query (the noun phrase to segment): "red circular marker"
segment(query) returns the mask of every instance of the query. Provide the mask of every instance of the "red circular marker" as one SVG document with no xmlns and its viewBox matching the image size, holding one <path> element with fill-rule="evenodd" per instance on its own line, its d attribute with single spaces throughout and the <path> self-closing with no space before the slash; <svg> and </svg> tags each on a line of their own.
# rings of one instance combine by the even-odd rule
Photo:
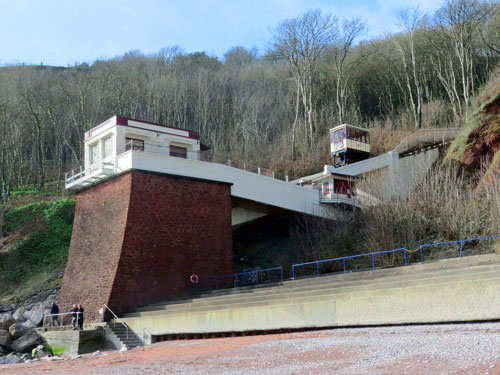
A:
<svg viewBox="0 0 500 375">
<path fill-rule="evenodd" d="M 195 284 L 199 282 L 199 278 L 198 275 L 194 274 L 192 274 L 189 279 L 191 283 Z"/>
</svg>

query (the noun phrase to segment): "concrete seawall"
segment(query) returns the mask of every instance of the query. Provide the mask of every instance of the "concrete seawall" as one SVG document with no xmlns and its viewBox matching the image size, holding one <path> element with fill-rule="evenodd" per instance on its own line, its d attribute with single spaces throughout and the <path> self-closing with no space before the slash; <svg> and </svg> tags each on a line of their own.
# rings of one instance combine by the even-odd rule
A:
<svg viewBox="0 0 500 375">
<path fill-rule="evenodd" d="M 199 299 L 153 306 L 125 316 L 124 320 L 140 338 L 146 331 L 150 335 L 189 334 L 267 330 L 417 323 L 472 321 L 500 319 L 500 255 L 487 255 L 398 268 L 285 282 L 278 286 L 230 293 L 221 293 Z"/>
</svg>

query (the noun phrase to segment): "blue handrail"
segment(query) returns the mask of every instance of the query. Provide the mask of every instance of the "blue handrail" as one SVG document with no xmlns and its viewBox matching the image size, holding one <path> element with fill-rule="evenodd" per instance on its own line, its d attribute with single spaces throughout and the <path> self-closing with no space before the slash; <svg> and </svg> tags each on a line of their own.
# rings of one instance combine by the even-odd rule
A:
<svg viewBox="0 0 500 375">
<path fill-rule="evenodd" d="M 375 270 L 375 255 L 381 254 L 392 253 L 402 251 L 404 256 L 404 262 L 407 266 L 407 248 L 398 248 L 398 249 L 376 252 L 367 253 L 350 256 L 341 257 L 322 260 L 303 263 L 295 264 L 292 265 L 292 279 L 295 279 L 295 268 L 307 265 L 316 264 L 316 272 L 317 276 L 320 276 L 319 264 L 322 263 L 341 260 L 343 261 L 343 273 L 346 273 L 346 260 L 349 259 L 368 256 L 371 256 L 372 260 L 372 269 Z"/>
<path fill-rule="evenodd" d="M 216 290 L 218 287 L 218 281 L 219 279 L 228 278 L 234 278 L 245 275 L 250 274 L 257 274 L 270 271 L 274 271 L 279 270 L 280 272 L 280 281 L 284 280 L 283 268 L 280 266 L 281 267 L 277 267 L 265 269 L 261 269 L 253 270 L 242 272 L 230 274 L 211 276 L 200 278 L 200 283 L 205 280 L 215 280 L 216 286 Z"/>
<path fill-rule="evenodd" d="M 476 241 L 478 240 L 494 238 L 500 237 L 500 233 L 499 235 L 495 235 L 479 237 L 478 238 L 466 239 L 454 241 L 440 242 L 436 243 L 426 244 L 420 245 L 419 249 L 420 249 L 421 262 L 424 263 L 424 258 L 423 249 L 424 247 L 428 247 L 442 245 L 458 243 L 460 243 L 459 257 L 462 258 L 463 256 L 463 244 L 466 242 Z"/>
</svg>

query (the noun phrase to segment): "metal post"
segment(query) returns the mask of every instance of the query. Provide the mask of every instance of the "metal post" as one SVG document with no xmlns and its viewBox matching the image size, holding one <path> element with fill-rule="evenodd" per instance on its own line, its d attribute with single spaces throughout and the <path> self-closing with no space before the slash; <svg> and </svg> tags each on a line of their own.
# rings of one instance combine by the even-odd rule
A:
<svg viewBox="0 0 500 375">
<path fill-rule="evenodd" d="M 228 166 L 231 166 L 231 161 L 232 160 L 228 159 Z"/>
<path fill-rule="evenodd" d="M 319 262 L 316 263 L 317 267 L 317 276 L 319 277 L 320 276 L 319 267 Z"/>
<path fill-rule="evenodd" d="M 243 163 L 243 170 L 246 171 L 246 163 Z"/>
<path fill-rule="evenodd" d="M 258 172 L 259 176 L 261 173 L 261 169 L 262 168 L 258 167 Z"/>
<path fill-rule="evenodd" d="M 271 174 L 271 175 L 273 179 L 275 178 L 275 174 L 273 170 Z"/>
<path fill-rule="evenodd" d="M 72 174 L 72 182 L 74 182 L 74 169 L 71 170 Z"/>
<path fill-rule="evenodd" d="M 280 267 L 281 275 L 281 280 L 282 282 L 284 278 L 283 273 L 283 269 L 284 268 Z"/>
<path fill-rule="evenodd" d="M 84 177 L 83 176 L 83 167 L 84 166 L 80 165 L 80 178 Z"/>
<path fill-rule="evenodd" d="M 463 241 L 460 241 L 460 259 L 463 255 Z"/>
<path fill-rule="evenodd" d="M 296 266 L 292 265 L 292 280 L 296 279 L 295 278 L 295 271 L 294 267 Z"/>
<path fill-rule="evenodd" d="M 404 249 L 404 257 L 405 267 L 407 264 L 407 251 L 408 250 Z"/>
<path fill-rule="evenodd" d="M 424 263 L 423 246 L 421 244 L 420 248 L 421 262 L 422 263 Z"/>
<path fill-rule="evenodd" d="M 289 178 L 287 174 L 285 177 L 285 181 L 288 182 L 289 182 Z"/>
<path fill-rule="evenodd" d="M 346 273 L 346 260 L 347 259 L 343 258 L 343 272 Z"/>
<path fill-rule="evenodd" d="M 375 258 L 373 253 L 372 256 L 372 269 L 375 270 Z"/>
</svg>

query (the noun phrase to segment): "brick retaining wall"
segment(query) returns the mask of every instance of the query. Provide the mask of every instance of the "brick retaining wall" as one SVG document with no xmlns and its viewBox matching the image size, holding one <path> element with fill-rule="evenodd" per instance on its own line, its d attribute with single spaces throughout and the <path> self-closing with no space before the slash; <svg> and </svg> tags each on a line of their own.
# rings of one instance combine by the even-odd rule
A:
<svg viewBox="0 0 500 375">
<path fill-rule="evenodd" d="M 82 303 L 86 311 L 86 321 L 99 321 L 98 309 L 105 303 L 118 314 L 128 311 L 134 306 L 162 301 L 175 294 L 188 293 L 192 290 L 187 281 L 192 272 L 202 276 L 233 273 L 230 184 L 228 184 L 144 171 L 133 170 L 84 190 L 77 195 L 74 226 L 66 269 L 59 297 L 60 311 L 68 311 L 73 303 Z"/>
</svg>

